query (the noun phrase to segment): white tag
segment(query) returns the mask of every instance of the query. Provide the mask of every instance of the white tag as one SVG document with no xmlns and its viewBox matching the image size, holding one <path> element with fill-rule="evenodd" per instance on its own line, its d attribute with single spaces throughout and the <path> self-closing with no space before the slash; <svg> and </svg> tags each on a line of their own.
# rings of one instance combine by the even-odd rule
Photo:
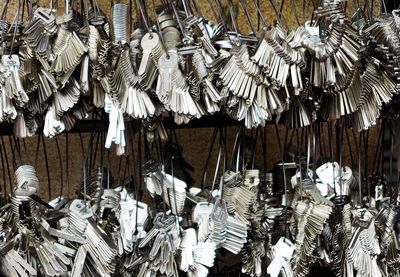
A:
<svg viewBox="0 0 400 277">
<path fill-rule="evenodd" d="M 335 162 L 332 164 L 331 162 L 327 162 L 329 163 L 326 163 L 317 168 L 316 173 L 319 178 L 323 184 L 328 185 L 334 186 L 333 185 L 335 181 L 334 178 L 337 178 L 339 175 L 339 166 L 337 162 Z"/>
<path fill-rule="evenodd" d="M 20 61 L 18 55 L 3 55 L 2 58 L 2 65 L 7 68 L 10 69 L 10 68 L 19 67 L 20 65 Z"/>
<path fill-rule="evenodd" d="M 306 21 L 305 24 L 305 28 L 309 33 L 312 36 L 318 36 L 319 38 L 319 27 L 317 26 L 311 26 L 311 21 Z"/>
<path fill-rule="evenodd" d="M 293 243 L 289 240 L 283 237 L 281 237 L 274 247 L 273 245 L 272 250 L 274 254 L 274 258 L 270 265 L 269 265 L 267 269 L 267 273 L 272 277 L 277 277 L 279 274 L 285 262 L 289 262 L 292 257 L 294 251 L 294 247 Z"/>
</svg>

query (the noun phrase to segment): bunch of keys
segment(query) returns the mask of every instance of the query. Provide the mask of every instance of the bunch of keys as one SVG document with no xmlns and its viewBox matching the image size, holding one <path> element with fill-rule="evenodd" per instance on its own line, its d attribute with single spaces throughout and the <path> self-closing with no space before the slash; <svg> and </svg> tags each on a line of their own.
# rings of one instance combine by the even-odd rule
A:
<svg viewBox="0 0 400 277">
<path fill-rule="evenodd" d="M 158 69 L 158 62 L 160 58 L 165 52 L 162 46 L 160 38 L 158 34 L 153 32 L 151 32 L 146 34 L 142 37 L 141 46 L 143 50 L 143 55 L 139 66 L 138 73 L 141 88 L 145 91 L 149 90 L 157 77 Z"/>
<path fill-rule="evenodd" d="M 221 245 L 221 246 L 229 251 L 234 254 L 239 254 L 247 240 L 247 230 L 248 228 L 246 224 L 239 219 L 237 219 L 229 215 L 228 216 L 226 224 L 226 233 L 225 238 Z"/>
<path fill-rule="evenodd" d="M 346 255 L 349 265 L 347 271 L 357 270 L 357 276 L 380 277 L 383 275 L 375 257 L 381 253 L 378 240 L 375 231 L 375 226 L 372 221 L 373 219 L 373 214 L 366 209 L 356 209 L 353 213 L 354 217 L 353 226 L 353 232 L 346 251 Z"/>
<path fill-rule="evenodd" d="M 199 202 L 199 204 L 198 202 L 193 210 L 192 217 L 193 222 L 198 224 L 197 225 L 197 239 L 199 242 L 203 242 L 207 239 L 210 232 L 210 217 L 213 210 L 213 205 L 212 203 L 204 202 Z"/>
<path fill-rule="evenodd" d="M 77 264 L 75 271 L 76 276 L 80 276 L 79 270 L 77 269 L 84 270 L 78 266 L 82 261 L 77 259 L 79 254 L 83 251 L 90 254 L 93 262 L 97 269 L 98 273 L 103 274 L 110 275 L 114 273 L 116 269 L 116 264 L 118 255 L 118 250 L 117 246 L 111 237 L 108 237 L 105 231 L 98 226 L 93 219 L 94 214 L 90 206 L 82 200 L 76 199 L 70 204 L 69 211 L 69 230 L 73 233 L 79 236 L 84 236 L 87 242 L 80 247 L 84 246 L 81 251 L 79 247 L 73 268 Z M 88 262 L 87 257 L 84 261 Z M 101 252 L 97 250 L 101 248 Z"/>
<path fill-rule="evenodd" d="M 186 197 L 186 190 L 187 186 L 185 182 L 175 177 L 168 174 L 164 174 L 163 181 L 164 190 L 163 191 L 163 195 L 165 203 L 171 208 L 172 213 L 176 215 L 180 215 L 184 208 Z"/>
<path fill-rule="evenodd" d="M 295 276 L 290 264 L 295 248 L 291 241 L 283 237 L 281 237 L 277 243 L 273 246 L 270 253 L 270 257 L 272 261 L 269 265 L 267 269 L 267 273 L 272 277 L 277 277 L 281 272 L 283 277 L 290 277 Z"/>
<path fill-rule="evenodd" d="M 210 225 L 211 227 L 210 238 L 217 246 L 221 246 L 224 242 L 226 238 L 226 237 L 228 218 L 229 217 L 227 209 L 225 200 L 222 199 L 218 197 L 215 202 L 213 208 L 211 215 L 211 220 Z"/>
<path fill-rule="evenodd" d="M 180 115 L 184 115 L 199 118 L 203 113 L 192 97 L 189 92 L 190 88 L 186 81 L 185 77 L 179 67 L 178 58 L 179 60 L 178 54 L 176 50 L 169 50 L 168 52 L 163 54 L 158 61 L 159 72 L 159 76 L 157 84 L 156 93 L 160 101 L 165 105 L 167 109 L 172 111 Z"/>
<path fill-rule="evenodd" d="M 130 33 L 130 22 L 129 24 L 130 16 L 130 9 L 128 5 L 121 3 L 115 3 L 112 7 L 112 22 L 111 35 L 112 39 L 115 44 L 124 44 L 129 43 Z"/>
<path fill-rule="evenodd" d="M 57 36 L 56 40 L 54 41 L 53 50 L 54 59 L 51 64 L 50 71 L 55 73 L 60 79 L 69 79 L 76 66 L 80 63 L 83 56 L 88 50 L 87 46 L 84 44 L 75 31 L 71 31 L 67 29 L 67 27 L 63 25 L 58 29 Z"/>
<path fill-rule="evenodd" d="M 1 61 L 0 70 L 2 77 L 0 79 L 3 83 L 3 92 L 9 99 L 13 99 L 16 105 L 20 107 L 24 107 L 29 100 L 28 96 L 25 91 L 20 78 L 19 72 L 20 64 L 20 60 L 18 55 L 2 55 Z M 7 108 L 4 104 L 3 102 L 3 109 Z M 14 119 L 16 114 L 11 118 Z"/>
<path fill-rule="evenodd" d="M 244 250 L 242 257 L 243 266 L 242 267 L 242 272 L 247 274 L 253 277 L 257 277 L 261 276 L 263 271 L 262 267 L 262 263 L 263 259 L 264 258 L 266 253 L 265 249 L 265 245 L 263 241 L 261 240 L 255 240 L 257 241 L 249 242 L 246 246 Z"/>
<path fill-rule="evenodd" d="M 198 242 L 196 232 L 194 228 L 190 228 L 183 231 L 183 235 L 182 240 L 180 245 L 181 255 L 180 266 L 180 270 L 188 273 L 188 276 L 202 276 L 206 277 L 208 274 L 208 269 L 214 265 L 216 245 L 212 242 L 209 241 L 205 242 Z"/>
<path fill-rule="evenodd" d="M 26 43 L 41 57 L 48 59 L 49 57 L 51 47 L 49 47 L 50 40 L 58 30 L 58 26 L 56 25 L 54 13 L 49 9 L 38 7 L 34 12 L 33 16 L 27 23 L 24 27 L 23 34 L 24 34 L 23 38 Z"/>
<path fill-rule="evenodd" d="M 133 245 L 138 239 L 143 239 L 146 234 L 144 229 L 148 220 L 149 214 L 149 210 L 148 205 L 144 203 L 137 200 L 133 200 L 128 193 L 124 187 L 119 194 L 121 194 L 119 224 L 120 222 L 120 230 L 123 246 L 125 251 L 129 253 L 133 251 Z"/>
<path fill-rule="evenodd" d="M 119 107 L 118 108 L 114 102 L 106 95 L 105 98 L 105 112 L 109 114 L 109 126 L 105 143 L 105 148 L 110 148 L 113 141 L 117 147 L 117 155 L 122 155 L 125 151 L 125 144 L 126 146 L 125 137 L 125 127 L 124 118 L 122 113 Z"/>
<path fill-rule="evenodd" d="M 142 166 L 144 177 L 144 181 L 146 185 L 147 190 L 153 198 L 157 195 L 162 195 L 163 187 L 163 183 L 164 173 L 162 173 L 162 171 L 160 163 L 154 160 L 150 159 Z"/>
<path fill-rule="evenodd" d="M 220 77 L 222 79 L 222 83 L 236 96 L 245 100 L 247 106 L 251 106 L 255 97 L 257 86 L 262 80 L 261 73 L 259 68 L 250 58 L 246 44 L 240 45 L 242 46 L 237 46 L 230 59 L 222 71 Z"/>
<path fill-rule="evenodd" d="M 154 238 L 153 244 L 149 254 L 149 263 L 148 267 L 142 270 L 144 266 L 143 264 L 138 276 L 146 276 L 147 272 L 155 272 L 159 271 L 161 274 L 165 274 L 169 276 L 178 276 L 178 268 L 175 260 L 175 256 L 181 241 L 180 236 L 180 231 L 177 225 L 176 217 L 173 215 L 167 215 L 161 212 L 156 215 L 154 222 L 154 226 L 139 243 L 139 248 L 143 248 Z"/>
</svg>

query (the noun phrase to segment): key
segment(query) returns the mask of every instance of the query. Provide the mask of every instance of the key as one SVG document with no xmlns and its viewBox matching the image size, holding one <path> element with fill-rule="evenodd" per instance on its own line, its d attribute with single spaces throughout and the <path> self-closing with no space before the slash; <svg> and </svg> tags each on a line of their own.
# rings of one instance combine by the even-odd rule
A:
<svg viewBox="0 0 400 277">
<path fill-rule="evenodd" d="M 130 37 L 130 25 L 129 21 L 130 17 L 130 11 L 128 5 L 121 3 L 114 3 L 112 7 L 112 29 L 111 36 L 113 40 L 114 44 L 118 45 L 119 44 L 124 44 L 129 43 Z"/>
<path fill-rule="evenodd" d="M 71 272 L 71 276 L 73 277 L 77 277 L 81 276 L 85 262 L 87 253 L 87 250 L 85 245 L 83 245 L 78 248 L 78 249 L 73 266 Z"/>
<path fill-rule="evenodd" d="M 139 244 L 139 248 L 142 248 L 147 245 L 150 241 L 152 239 L 159 233 L 159 230 L 157 228 L 153 227 L 146 235 L 145 238 L 143 238 Z"/>
<path fill-rule="evenodd" d="M 151 63 L 151 56 L 153 52 L 154 51 L 159 47 L 160 41 L 159 36 L 155 33 L 146 33 L 148 34 L 144 35 L 141 41 L 141 46 L 143 50 L 143 54 L 141 62 L 138 70 L 138 74 L 143 80 L 146 75 L 146 71 L 150 69 Z"/>
</svg>

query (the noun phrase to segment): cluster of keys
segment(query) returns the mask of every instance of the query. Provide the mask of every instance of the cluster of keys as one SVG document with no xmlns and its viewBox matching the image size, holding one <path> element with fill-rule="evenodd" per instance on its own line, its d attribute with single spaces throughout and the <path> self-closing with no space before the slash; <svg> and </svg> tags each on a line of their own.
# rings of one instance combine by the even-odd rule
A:
<svg viewBox="0 0 400 277">
<path fill-rule="evenodd" d="M 21 137 L 30 136 L 42 125 L 46 136 L 53 137 L 65 130 L 71 129 L 76 121 L 87 117 L 94 106 L 109 114 L 109 132 L 105 146 L 118 145 L 118 153 L 123 155 L 125 146 L 125 121 L 133 119 L 142 120 L 143 124 L 152 134 L 149 139 L 166 138 L 160 119 L 169 113 L 179 125 L 204 115 L 223 112 L 251 128 L 260 126 L 287 111 L 287 126 L 294 128 L 308 126 L 318 118 L 333 120 L 346 118 L 353 128 L 362 130 L 374 125 L 383 105 L 390 102 L 400 86 L 398 81 L 399 67 L 399 17 L 397 12 L 370 19 L 360 12 L 349 18 L 345 11 L 345 0 L 322 0 L 315 12 L 315 20 L 289 31 L 279 19 L 275 27 L 266 23 L 258 2 L 242 0 L 238 6 L 228 5 L 230 22 L 226 22 L 224 9 L 216 0 L 217 24 L 210 21 L 192 1 L 185 0 L 170 4 L 161 12 L 155 7 L 151 13 L 140 1 L 135 5 L 140 19 L 133 29 L 131 6 L 120 2 L 113 3 L 109 19 L 95 2 L 89 2 L 80 9 L 67 5 L 61 14 L 57 6 L 30 4 L 28 18 L 23 23 L 18 15 L 13 22 L 8 22 L 5 16 L 0 20 L 0 121 L 15 122 L 16 134 Z M 249 35 L 240 34 L 236 20 L 239 13 L 245 13 L 254 31 Z M 254 30 L 249 10 L 255 11 L 262 20 L 260 30 Z M 150 19 L 149 14 L 155 14 L 155 20 Z M 3 15 L 10 11 L 5 8 Z"/>
<path fill-rule="evenodd" d="M 145 186 L 148 196 L 146 203 L 138 199 L 138 191 L 131 189 L 131 176 L 122 185 L 115 181 L 109 169 L 104 167 L 95 169 L 78 185 L 77 196 L 71 199 L 66 199 L 60 196 L 47 203 L 38 196 L 39 182 L 34 166 L 22 165 L 15 170 L 15 184 L 9 203 L 0 208 L 0 273 L 6 276 L 146 276 L 164 275 L 177 277 L 184 272 L 188 276 L 207 276 L 212 273 L 220 251 L 240 256 L 242 263 L 242 272 L 250 276 L 307 276 L 316 264 L 323 264 L 335 271 L 337 276 L 366 276 L 371 277 L 400 276 L 400 253 L 399 234 L 400 216 L 397 201 L 386 196 L 387 184 L 377 177 L 370 178 L 377 189 L 370 196 L 360 199 L 358 193 L 353 194 L 358 178 L 349 167 L 330 162 L 321 165 L 315 170 L 302 170 L 302 164 L 296 165 L 295 175 L 288 179 L 284 192 L 276 190 L 274 174 L 263 174 L 259 169 L 246 169 L 239 171 L 227 170 L 210 189 L 188 188 L 187 184 L 172 174 L 165 173 L 164 164 L 150 159 L 142 167 Z"/>
</svg>

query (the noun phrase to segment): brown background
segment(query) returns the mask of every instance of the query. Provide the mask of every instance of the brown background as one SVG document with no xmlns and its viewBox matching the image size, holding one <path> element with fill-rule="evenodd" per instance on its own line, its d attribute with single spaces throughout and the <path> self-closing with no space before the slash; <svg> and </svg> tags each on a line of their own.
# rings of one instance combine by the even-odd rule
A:
<svg viewBox="0 0 400 277">
<path fill-rule="evenodd" d="M 20 141 L 21 155 L 21 160 L 16 151 L 12 149 L 13 139 L 9 137 L 3 137 L 3 144 L 6 149 L 10 169 L 12 170 L 14 164 L 22 163 L 36 165 L 41 183 L 41 195 L 47 200 L 50 186 L 51 197 L 59 196 L 62 187 L 62 194 L 74 195 L 74 188 L 82 178 L 82 146 L 80 136 L 76 134 L 68 134 L 68 153 L 66 149 L 66 135 L 61 135 L 56 139 L 44 139 L 45 143 L 48 161 L 48 166 L 46 166 L 43 144 L 39 147 L 38 156 L 36 151 L 38 136 Z M 184 156 L 188 162 L 194 166 L 195 170 L 193 176 L 198 186 L 201 179 L 202 171 L 207 155 L 210 140 L 213 129 L 192 129 L 176 130 L 179 143 L 184 148 Z M 303 1 L 293 0 L 287 0 L 283 7 L 283 18 L 287 21 L 289 26 L 293 28 L 297 26 L 296 19 L 296 11 L 300 22 L 310 19 L 313 9 L 312 0 L 305 1 L 304 17 L 303 14 Z M 281 155 L 274 125 L 268 125 L 266 129 L 267 139 L 267 168 L 271 169 L 275 163 L 279 160 Z M 371 167 L 379 132 L 379 125 L 371 130 L 369 136 L 369 145 L 368 162 Z M 259 1 L 265 18 L 271 24 L 276 20 L 276 16 L 272 9 L 269 1 Z M 214 18 L 210 3 L 206 0 L 197 0 L 201 12 L 209 18 Z M 248 22 L 240 6 L 239 11 L 239 28 L 242 33 L 250 30 Z M 118 177 L 119 157 L 115 157 L 115 149 L 111 150 L 110 166 L 114 175 Z M 217 154 L 217 150 L 215 145 L 208 172 L 207 183 L 211 183 Z M 228 139 L 228 149 L 232 149 L 233 144 L 238 128 L 232 127 L 227 129 Z M 263 168 L 263 155 L 260 141 L 258 139 L 256 153 L 256 164 Z M 102 9 L 110 15 L 110 0 L 97 0 Z M 10 0 L 8 17 L 13 18 L 18 1 Z M 252 0 L 247 0 L 254 24 L 257 24 L 257 17 Z M 350 158 L 345 135 L 344 164 L 350 164 Z M 137 172 L 137 163 L 138 149 L 136 136 L 134 145 L 136 169 L 132 167 L 131 172 Z M 278 125 L 278 131 L 282 145 L 285 135 L 285 129 L 283 125 Z M 328 135 L 326 125 L 322 136 L 323 144 L 328 148 Z M 82 134 L 83 148 L 87 149 L 89 134 Z M 347 10 L 350 16 L 354 12 L 353 1 L 349 1 Z M 0 162 L 0 182 L 4 187 L 3 174 L 3 166 Z M 10 193 L 7 168 L 4 164 L 6 176 L 7 193 Z M 375 1 L 374 13 L 378 14 L 380 10 L 379 1 Z M 99 144 L 96 165 L 100 165 L 100 146 Z M 56 144 L 57 139 L 60 148 L 61 158 L 58 154 Z M 150 16 L 154 18 L 154 13 L 150 4 L 149 11 Z M 276 6 L 280 7 L 281 1 L 275 0 Z M 66 164 L 67 156 L 69 169 L 67 175 Z M 354 142 L 350 142 L 353 146 L 353 156 L 355 156 Z M 64 165 L 61 171 L 59 157 Z M 122 164 L 126 162 L 126 157 L 122 157 Z M 222 5 L 227 6 L 226 1 L 222 0 Z M 47 175 L 47 167 L 50 175 L 49 181 Z M 61 172 L 63 172 L 63 182 L 61 182 Z M 296 143 L 296 135 L 292 141 Z M 3 155 L 3 162 L 5 165 L 5 159 Z M 45 6 L 50 1 L 45 1 Z M 364 155 L 361 160 L 365 161 Z M 132 157 L 130 162 L 132 166 Z M 11 170 L 11 178 L 13 173 Z"/>
</svg>

